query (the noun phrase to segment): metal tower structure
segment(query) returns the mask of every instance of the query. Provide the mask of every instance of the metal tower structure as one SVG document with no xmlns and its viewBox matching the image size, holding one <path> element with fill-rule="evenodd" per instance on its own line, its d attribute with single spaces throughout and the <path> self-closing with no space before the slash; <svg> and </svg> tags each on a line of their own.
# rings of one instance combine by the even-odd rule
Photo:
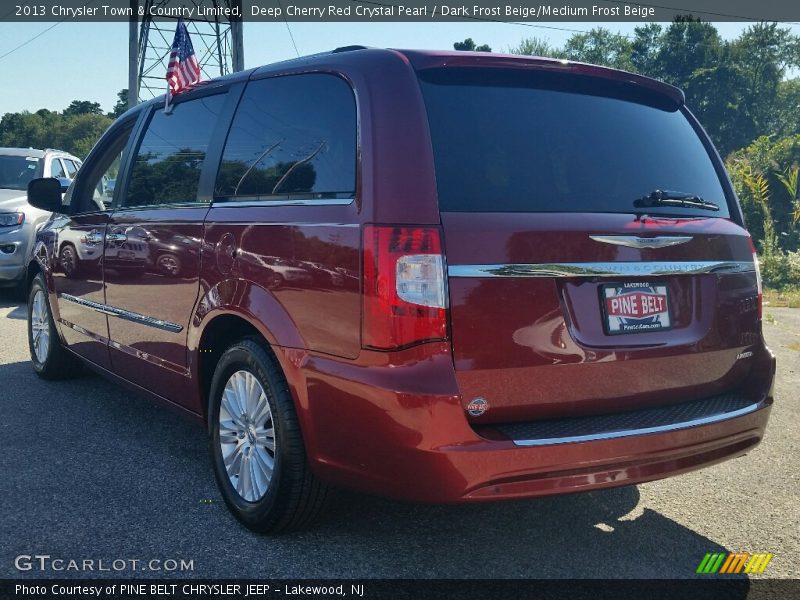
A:
<svg viewBox="0 0 800 600">
<path fill-rule="evenodd" d="M 155 13 L 170 14 L 170 8 L 185 7 L 195 7 L 195 14 L 209 15 L 185 20 L 201 70 L 203 80 L 243 70 L 244 66 L 242 23 L 241 19 L 220 16 L 220 9 L 232 10 L 238 7 L 238 13 L 242 14 L 241 0 L 129 0 L 133 15 L 139 15 L 139 11 L 143 9 L 143 17 L 133 17 L 129 23 L 129 48 L 128 107 L 133 107 L 139 102 L 161 95 L 166 91 L 166 73 L 177 21 L 177 17 L 161 16 L 151 16 Z"/>
</svg>

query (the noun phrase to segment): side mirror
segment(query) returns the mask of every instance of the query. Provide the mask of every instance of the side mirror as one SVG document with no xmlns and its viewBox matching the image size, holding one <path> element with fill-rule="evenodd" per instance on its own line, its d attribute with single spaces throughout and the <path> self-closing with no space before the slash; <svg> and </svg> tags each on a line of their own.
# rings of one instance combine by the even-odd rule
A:
<svg viewBox="0 0 800 600">
<path fill-rule="evenodd" d="M 62 184 L 57 178 L 38 178 L 30 181 L 28 185 L 28 201 L 31 206 L 50 212 L 60 212 L 62 209 Z"/>
</svg>

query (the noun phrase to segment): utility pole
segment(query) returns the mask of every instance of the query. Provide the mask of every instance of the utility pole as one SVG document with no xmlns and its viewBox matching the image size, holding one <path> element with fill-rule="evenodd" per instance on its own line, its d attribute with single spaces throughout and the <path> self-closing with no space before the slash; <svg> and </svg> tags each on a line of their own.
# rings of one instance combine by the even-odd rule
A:
<svg viewBox="0 0 800 600">
<path fill-rule="evenodd" d="M 129 19 L 129 51 L 128 74 L 128 109 L 135 107 L 138 102 L 139 87 L 138 82 L 138 36 L 137 32 L 138 26 L 137 16 L 138 12 L 138 0 L 130 0 L 131 15 Z"/>
<path fill-rule="evenodd" d="M 166 90 L 166 74 L 177 18 L 153 16 L 160 13 L 169 14 L 169 9 L 187 5 L 185 0 L 130 0 L 131 16 L 129 23 L 128 102 L 129 109 L 141 101 L 162 95 Z M 242 14 L 242 0 L 192 0 L 195 7 L 203 6 L 214 10 L 202 11 L 211 16 L 190 20 L 185 20 L 201 70 L 201 78 L 206 79 L 244 70 L 243 30 L 241 18 L 231 18 L 215 13 L 233 11 Z M 140 8 L 143 9 L 143 16 L 138 17 Z"/>
</svg>

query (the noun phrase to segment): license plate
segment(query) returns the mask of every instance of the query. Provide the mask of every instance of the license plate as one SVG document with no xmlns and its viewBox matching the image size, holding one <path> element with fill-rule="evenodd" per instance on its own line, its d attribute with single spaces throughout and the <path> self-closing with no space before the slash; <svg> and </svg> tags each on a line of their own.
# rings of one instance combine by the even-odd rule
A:
<svg viewBox="0 0 800 600">
<path fill-rule="evenodd" d="M 672 325 L 670 311 L 668 290 L 666 285 L 643 282 L 634 283 L 620 283 L 601 286 L 601 303 L 606 333 L 612 335 L 621 334 L 650 332 L 670 329 Z"/>
<path fill-rule="evenodd" d="M 133 251 L 125 250 L 119 250 L 118 253 L 118 258 L 121 259 L 128 260 L 132 260 L 135 258 L 135 254 Z"/>
</svg>

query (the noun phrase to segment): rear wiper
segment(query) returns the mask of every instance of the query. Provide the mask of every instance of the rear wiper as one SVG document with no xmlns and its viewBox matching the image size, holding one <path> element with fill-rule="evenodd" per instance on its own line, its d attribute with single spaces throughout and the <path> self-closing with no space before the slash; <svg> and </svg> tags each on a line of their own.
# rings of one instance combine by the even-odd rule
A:
<svg viewBox="0 0 800 600">
<path fill-rule="evenodd" d="M 647 196 L 634 200 L 634 207 L 649 207 L 666 206 L 690 208 L 696 208 L 714 211 L 719 211 L 720 207 L 715 203 L 704 199 L 696 195 L 675 191 L 659 190 L 655 190 Z"/>
</svg>

